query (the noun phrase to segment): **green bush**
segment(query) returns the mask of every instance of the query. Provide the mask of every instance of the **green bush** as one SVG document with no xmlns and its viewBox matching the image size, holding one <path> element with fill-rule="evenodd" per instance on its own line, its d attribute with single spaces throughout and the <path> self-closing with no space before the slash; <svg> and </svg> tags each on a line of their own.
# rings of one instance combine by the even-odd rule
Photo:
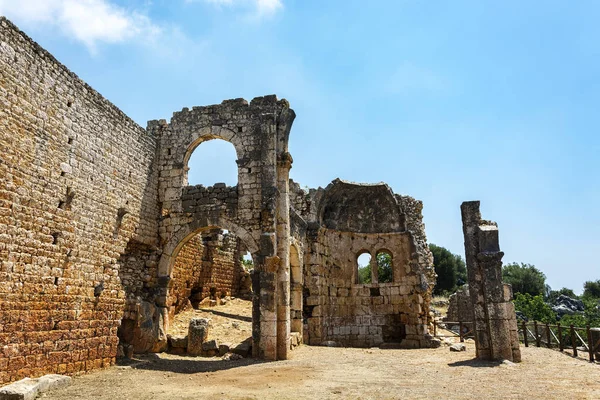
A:
<svg viewBox="0 0 600 400">
<path fill-rule="evenodd" d="M 542 295 L 533 296 L 528 293 L 517 293 L 514 302 L 516 310 L 521 312 L 531 321 L 536 321 L 546 323 L 556 323 L 556 315 L 550 306 L 545 303 Z"/>
</svg>

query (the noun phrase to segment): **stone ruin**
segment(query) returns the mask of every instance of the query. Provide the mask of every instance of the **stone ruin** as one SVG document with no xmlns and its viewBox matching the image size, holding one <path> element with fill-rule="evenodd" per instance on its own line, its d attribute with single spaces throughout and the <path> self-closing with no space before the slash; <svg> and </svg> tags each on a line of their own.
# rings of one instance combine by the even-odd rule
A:
<svg viewBox="0 0 600 400">
<path fill-rule="evenodd" d="M 292 336 L 312 345 L 333 341 L 345 346 L 395 345 L 408 348 L 438 346 L 429 334 L 429 307 L 435 275 L 422 221 L 422 202 L 394 193 L 386 184 L 362 185 L 336 180 L 325 188 L 303 190 L 288 177 L 293 162 L 287 145 L 295 114 L 287 102 L 273 96 L 228 100 L 216 105 L 182 109 L 169 120 L 150 121 L 144 130 L 8 21 L 0 17 L 0 242 L 0 383 L 52 373 L 71 374 L 113 365 L 119 348 L 126 345 L 138 352 L 164 350 L 169 320 L 189 304 L 224 295 L 252 295 L 252 356 L 268 360 L 288 359 Z M 196 147 L 213 138 L 231 142 L 237 153 L 238 184 L 232 188 L 219 183 L 209 187 L 188 185 L 188 160 Z M 357 258 L 366 252 L 372 256 L 370 283 L 359 283 Z M 384 253 L 391 262 L 391 276 L 380 280 L 378 257 Z M 240 267 L 240 255 L 250 251 L 255 269 L 249 275 Z"/>
<path fill-rule="evenodd" d="M 512 301 L 512 289 L 510 285 L 502 283 L 502 258 L 504 253 L 500 251 L 497 223 L 481 219 L 480 201 L 463 202 L 461 208 L 469 290 L 472 306 L 476 351 L 477 358 L 485 360 L 507 360 L 515 362 L 521 362 L 518 332 L 515 310 Z"/>
</svg>

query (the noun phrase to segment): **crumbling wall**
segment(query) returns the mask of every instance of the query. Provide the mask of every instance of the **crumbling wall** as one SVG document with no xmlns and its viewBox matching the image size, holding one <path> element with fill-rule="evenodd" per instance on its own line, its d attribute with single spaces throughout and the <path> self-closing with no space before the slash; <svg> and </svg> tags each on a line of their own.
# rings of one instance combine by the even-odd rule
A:
<svg viewBox="0 0 600 400">
<path fill-rule="evenodd" d="M 175 314 L 186 308 L 188 304 L 197 307 L 204 298 L 219 298 L 238 294 L 242 272 L 238 242 L 238 238 L 231 233 L 223 234 L 223 230 L 217 229 L 212 231 L 202 232 L 196 235 L 183 246 L 177 255 L 173 269 L 172 279 L 168 302 L 170 309 L 169 314 Z"/>
<path fill-rule="evenodd" d="M 117 330 L 122 316 L 125 298 L 120 276 L 120 261 L 131 239 L 150 246 L 157 245 L 156 180 L 153 167 L 156 140 L 4 18 L 0 19 L 0 175 L 0 383 L 51 373 L 74 373 L 113 364 L 117 350 Z"/>
<path fill-rule="evenodd" d="M 473 316 L 473 306 L 471 302 L 468 285 L 463 285 L 462 287 L 458 288 L 456 292 L 451 295 L 448 300 L 448 307 L 447 314 L 444 320 L 451 322 L 472 322 Z"/>
<path fill-rule="evenodd" d="M 308 221 L 309 229 L 306 236 L 307 248 L 305 252 L 305 293 L 304 314 L 306 326 L 305 341 L 311 344 L 320 344 L 326 341 L 334 341 L 347 346 L 370 346 L 392 343 L 405 347 L 428 347 L 437 345 L 428 335 L 428 319 L 431 290 L 435 277 L 432 265 L 432 257 L 427 247 L 421 219 L 421 203 L 404 197 L 400 203 L 386 184 L 360 185 L 336 180 L 325 189 L 319 189 L 313 192 L 318 200 L 318 221 Z M 373 283 L 363 284 L 357 281 L 357 257 L 366 252 L 372 255 L 372 269 L 379 251 L 388 252 L 392 256 L 393 282 L 383 283 L 377 281 L 377 274 L 373 273 Z M 415 221 L 411 226 L 415 232 L 406 229 L 406 220 Z M 412 214 L 405 215 L 405 209 Z"/>
<path fill-rule="evenodd" d="M 207 279 L 203 272 L 206 273 L 207 268 L 203 268 L 203 262 L 206 250 L 201 235 L 196 235 L 186 243 L 178 253 L 173 270 L 172 279 L 172 286 L 169 294 L 170 296 L 169 302 L 172 309 L 171 313 L 175 314 L 181 311 L 190 304 L 192 300 L 197 303 L 205 297 L 203 285 Z"/>
<path fill-rule="evenodd" d="M 487 221 L 481 218 L 479 201 L 463 202 L 461 207 L 469 290 L 473 311 L 473 320 L 475 332 L 476 355 L 478 359 L 491 360 L 507 360 L 517 362 L 521 361 L 516 313 L 512 301 L 512 290 L 511 286 L 502 282 L 502 258 L 504 253 L 500 251 L 498 229 L 495 222 Z"/>
<path fill-rule="evenodd" d="M 243 99 L 228 100 L 213 106 L 186 108 L 174 114 L 170 121 L 150 121 L 147 129 L 155 134 L 159 141 L 158 160 L 159 178 L 158 199 L 162 209 L 159 230 L 163 252 L 158 266 L 159 282 L 163 282 L 157 301 L 161 308 L 168 308 L 169 284 L 175 259 L 180 248 L 193 235 L 203 230 L 215 228 L 225 229 L 237 236 L 252 254 L 255 265 L 253 280 L 253 290 L 256 294 L 253 299 L 253 351 L 255 356 L 267 359 L 286 359 L 289 348 L 290 332 L 289 243 L 290 227 L 288 187 L 292 160 L 287 148 L 290 129 L 295 116 L 287 101 L 278 99 L 273 95 L 253 99 L 250 103 Z M 230 189 L 220 184 L 205 188 L 187 186 L 187 163 L 194 149 L 205 141 L 218 138 L 230 142 L 237 151 L 238 184 Z"/>
</svg>

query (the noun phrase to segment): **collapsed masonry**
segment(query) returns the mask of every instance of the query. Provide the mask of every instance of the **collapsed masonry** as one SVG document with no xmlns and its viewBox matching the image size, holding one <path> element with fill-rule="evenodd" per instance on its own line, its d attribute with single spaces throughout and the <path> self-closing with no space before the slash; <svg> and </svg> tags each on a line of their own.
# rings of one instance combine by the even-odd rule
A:
<svg viewBox="0 0 600 400">
<path fill-rule="evenodd" d="M 359 185 L 337 180 L 324 189 L 303 190 L 288 178 L 293 159 L 288 151 L 288 139 L 295 114 L 287 102 L 270 95 L 247 101 L 240 99 L 175 112 L 171 120 L 150 121 L 144 130 L 4 18 L 0 18 L 0 245 L 0 383 L 51 373 L 70 374 L 114 364 L 120 341 L 140 351 L 164 350 L 169 319 L 181 309 L 208 296 L 249 293 L 250 276 L 240 269 L 240 254 L 250 251 L 254 265 L 251 281 L 253 308 L 253 356 L 269 360 L 288 359 L 291 333 L 312 345 L 332 340 L 348 346 L 370 346 L 393 342 L 403 347 L 425 347 L 439 344 L 428 335 L 430 294 L 435 278 L 422 220 L 422 202 L 392 193 L 386 184 Z M 187 161 L 196 147 L 213 138 L 230 142 L 237 152 L 238 186 L 188 186 Z M 367 252 L 375 259 L 384 252 L 391 261 L 391 275 L 379 282 L 379 264 L 372 262 L 370 283 L 359 283 L 357 257 Z"/>
</svg>

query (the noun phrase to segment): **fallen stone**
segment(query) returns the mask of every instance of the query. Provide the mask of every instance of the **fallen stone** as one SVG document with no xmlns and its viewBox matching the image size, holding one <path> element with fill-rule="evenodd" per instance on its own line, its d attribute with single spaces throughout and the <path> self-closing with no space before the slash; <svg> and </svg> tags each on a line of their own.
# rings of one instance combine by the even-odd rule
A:
<svg viewBox="0 0 600 400">
<path fill-rule="evenodd" d="M 462 343 L 457 343 L 450 346 L 449 349 L 452 352 L 457 352 L 466 351 L 466 346 Z"/>
<path fill-rule="evenodd" d="M 231 343 L 223 343 L 219 344 L 219 355 L 222 356 L 227 355 L 225 354 L 229 353 L 231 346 L 232 346 Z"/>
<path fill-rule="evenodd" d="M 40 392 L 39 383 L 37 379 L 24 378 L 24 379 L 18 381 L 4 387 L 0 389 L 0 400 L 34 400 Z"/>
<path fill-rule="evenodd" d="M 193 356 L 197 356 L 201 355 L 202 351 L 202 345 L 207 338 L 208 337 L 210 320 L 205 318 L 194 318 L 190 320 L 188 331 L 187 353 Z"/>
<path fill-rule="evenodd" d="M 209 340 L 211 341 L 207 341 L 202 344 L 202 354 L 203 356 L 212 357 L 218 354 L 219 352 L 219 346 L 216 340 Z"/>
<path fill-rule="evenodd" d="M 328 347 L 340 347 L 338 343 L 334 341 L 325 341 L 321 343 L 321 346 Z"/>
<path fill-rule="evenodd" d="M 15 382 L 0 389 L 0 400 L 33 400 L 41 393 L 51 390 L 68 386 L 71 382 L 71 378 L 67 376 L 52 374 L 35 379 L 25 378 L 19 381 Z"/>
<path fill-rule="evenodd" d="M 228 361 L 232 361 L 237 360 L 245 358 L 244 357 L 238 354 L 234 353 L 227 353 L 221 358 L 224 360 Z"/>
<path fill-rule="evenodd" d="M 186 336 L 176 336 L 168 335 L 168 339 L 170 348 L 187 348 L 188 341 L 188 337 Z"/>
<path fill-rule="evenodd" d="M 509 360 L 503 360 L 502 363 L 503 365 L 511 367 L 515 366 L 517 365 L 513 362 Z"/>
<path fill-rule="evenodd" d="M 247 357 L 251 354 L 252 344 L 251 339 L 247 339 L 233 347 L 231 350 L 232 353 L 237 354 L 243 357 Z"/>
<path fill-rule="evenodd" d="M 40 390 L 42 393 L 48 391 L 46 390 L 51 390 L 66 387 L 71 384 L 72 378 L 68 376 L 61 375 L 55 374 L 48 374 L 50 375 L 45 375 L 39 378 L 38 379 L 40 386 Z"/>
</svg>

